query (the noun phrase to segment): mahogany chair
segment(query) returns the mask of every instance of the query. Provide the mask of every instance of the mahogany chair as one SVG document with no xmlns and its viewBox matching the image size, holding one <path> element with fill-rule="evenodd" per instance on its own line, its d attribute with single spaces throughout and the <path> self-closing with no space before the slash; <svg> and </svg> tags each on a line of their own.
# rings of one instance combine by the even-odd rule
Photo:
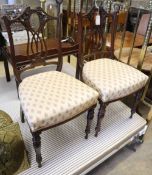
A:
<svg viewBox="0 0 152 175">
<path fill-rule="evenodd" d="M 62 56 L 63 50 L 61 40 L 61 16 L 59 11 L 62 1 L 63 0 L 57 0 L 57 11 L 58 9 L 57 17 L 50 16 L 39 7 L 35 9 L 28 7 L 25 10 L 20 16 L 14 19 L 11 19 L 6 16 L 3 17 L 7 30 L 9 36 L 10 46 L 10 61 L 13 67 L 15 77 L 18 85 L 18 89 L 19 97 L 21 105 L 21 119 L 24 123 L 24 116 L 25 116 L 29 126 L 32 135 L 33 145 L 35 149 L 36 155 L 36 159 L 39 168 L 42 164 L 41 147 L 41 140 L 40 136 L 41 132 L 57 126 L 66 122 L 78 116 L 83 112 L 88 111 L 87 119 L 86 134 L 87 139 L 90 131 L 91 120 L 93 119 L 94 111 L 97 102 L 98 96 L 97 92 L 80 81 L 66 74 L 61 72 L 62 66 Z M 22 48 L 24 55 L 18 54 L 22 52 L 20 52 L 19 48 L 16 48 L 13 43 L 13 39 L 11 29 L 11 24 L 16 23 L 16 22 L 21 23 L 24 27 L 27 32 L 27 44 Z M 56 57 L 58 58 L 57 67 L 57 71 L 50 71 L 41 73 L 27 77 L 22 80 L 21 74 L 26 71 L 33 69 L 39 66 L 45 66 L 52 63 L 50 59 Z M 56 43 L 57 47 L 52 45 L 50 40 L 45 38 L 44 33 L 46 22 L 56 21 L 57 25 L 57 35 L 56 40 L 52 43 Z M 37 20 L 36 27 L 33 23 L 33 16 L 35 21 Z"/>
<path fill-rule="evenodd" d="M 81 12 L 79 15 L 79 26 L 81 29 L 82 36 L 81 37 L 83 41 L 89 39 L 90 43 L 89 47 L 90 51 L 83 55 L 79 63 L 81 79 L 88 85 L 98 91 L 99 95 L 99 102 L 100 106 L 98 114 L 97 123 L 95 130 L 96 130 L 95 136 L 97 136 L 100 130 L 101 126 L 101 122 L 105 114 L 107 105 L 112 102 L 116 101 L 124 97 L 134 93 L 135 95 L 135 101 L 133 106 L 131 112 L 130 118 L 132 118 L 134 113 L 136 112 L 136 108 L 139 101 L 142 95 L 144 87 L 148 79 L 148 77 L 144 74 L 138 70 L 130 66 L 119 61 L 114 59 L 114 43 L 115 35 L 117 27 L 117 11 L 112 12 L 106 12 L 101 4 L 98 9 L 95 5 L 89 13 L 84 15 Z M 106 21 L 111 20 L 111 25 L 108 33 L 111 34 L 111 47 L 109 50 L 109 57 L 104 57 L 105 51 L 108 52 L 105 50 L 107 32 L 105 29 L 106 25 Z M 82 22 L 83 18 L 87 18 L 90 22 L 90 28 L 87 29 L 87 31 L 83 31 Z M 81 51 L 83 54 L 84 45 L 85 44 L 81 44 Z M 87 60 L 86 64 L 83 60 Z"/>
</svg>

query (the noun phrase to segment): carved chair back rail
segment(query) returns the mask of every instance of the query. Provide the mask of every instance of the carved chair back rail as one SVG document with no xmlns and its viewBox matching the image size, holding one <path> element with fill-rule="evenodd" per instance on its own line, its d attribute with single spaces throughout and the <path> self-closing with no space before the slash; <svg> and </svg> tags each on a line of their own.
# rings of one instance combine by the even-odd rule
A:
<svg viewBox="0 0 152 175">
<path fill-rule="evenodd" d="M 21 15 L 11 20 L 8 16 L 4 16 L 3 18 L 8 34 L 10 45 L 9 49 L 10 51 L 10 58 L 14 71 L 16 78 L 17 82 L 21 82 L 20 73 L 33 68 L 40 65 L 46 65 L 48 64 L 47 59 L 53 57 L 54 52 L 54 48 L 50 47 L 49 48 L 49 43 L 44 34 L 45 32 L 45 27 L 48 22 L 56 22 L 57 30 L 57 35 L 56 39 L 51 42 L 55 42 L 56 48 L 56 52 L 55 56 L 58 56 L 58 70 L 60 69 L 61 71 L 62 63 L 62 59 L 61 38 L 61 26 L 60 28 L 61 22 L 61 15 L 59 15 L 60 11 L 59 10 L 59 6 L 58 4 L 57 11 L 57 17 L 49 16 L 43 9 L 39 7 L 35 9 L 30 9 L 30 7 L 26 8 Z M 27 43 L 24 45 L 19 46 L 15 46 L 14 43 L 13 33 L 11 29 L 12 24 L 16 24 L 14 23 L 18 23 L 22 24 L 26 32 L 27 36 Z M 22 61 L 22 67 L 18 67 L 19 64 L 20 66 Z M 31 63 L 29 64 L 24 64 L 26 63 Z M 19 49 L 16 48 L 19 47 Z"/>
<path fill-rule="evenodd" d="M 81 35 L 81 43 L 80 41 L 81 47 L 81 48 L 83 48 L 82 54 L 83 52 L 83 58 L 87 60 L 95 59 L 102 56 L 110 56 L 113 60 L 114 56 L 114 43 L 116 34 L 117 26 L 116 24 L 118 19 L 118 13 L 116 12 L 110 13 L 106 12 L 102 6 L 98 7 L 101 9 L 99 9 L 95 6 L 86 14 L 80 12 L 78 16 L 79 18 L 79 27 L 82 28 Z M 109 47 L 106 46 L 107 38 L 110 43 Z M 88 24 L 85 28 L 84 25 L 83 25 L 86 20 Z M 108 32 L 106 29 L 108 25 Z M 108 22 L 108 23 L 105 22 L 109 21 Z"/>
</svg>

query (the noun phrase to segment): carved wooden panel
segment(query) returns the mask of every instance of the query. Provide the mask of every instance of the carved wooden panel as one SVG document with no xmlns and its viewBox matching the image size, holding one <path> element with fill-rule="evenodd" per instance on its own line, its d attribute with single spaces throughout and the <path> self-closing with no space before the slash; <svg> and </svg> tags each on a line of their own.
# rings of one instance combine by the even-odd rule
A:
<svg viewBox="0 0 152 175">
<path fill-rule="evenodd" d="M 90 60 L 95 59 L 99 57 L 106 56 L 113 58 L 114 57 L 113 53 L 114 49 L 114 43 L 115 35 L 117 27 L 117 11 L 110 13 L 112 12 L 107 12 L 104 8 L 102 4 L 101 3 L 99 7 L 95 5 L 89 12 L 90 13 L 80 13 L 79 15 L 79 19 L 82 30 L 82 36 L 81 36 L 83 45 L 82 46 L 84 55 L 83 55 L 85 60 Z M 110 38 L 109 43 L 110 43 L 109 47 L 106 46 L 107 36 L 108 35 L 110 35 Z"/>
</svg>

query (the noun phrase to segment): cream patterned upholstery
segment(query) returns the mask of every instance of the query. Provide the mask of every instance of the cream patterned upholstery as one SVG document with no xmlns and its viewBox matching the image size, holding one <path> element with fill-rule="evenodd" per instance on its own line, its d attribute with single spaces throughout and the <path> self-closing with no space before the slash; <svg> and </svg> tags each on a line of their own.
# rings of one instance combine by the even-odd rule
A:
<svg viewBox="0 0 152 175">
<path fill-rule="evenodd" d="M 144 86 L 145 86 L 146 82 L 147 82 L 148 78 L 146 75 L 134 68 L 118 61 L 113 60 L 105 58 L 101 59 L 99 59 L 88 62 L 84 65 L 83 72 L 83 79 L 86 84 L 95 89 L 99 92 L 101 100 L 104 102 L 109 102 L 113 100 L 116 100 L 123 97 L 128 95 L 138 90 Z"/>
<path fill-rule="evenodd" d="M 19 96 L 21 103 L 22 108 L 25 115 L 32 131 L 34 132 L 43 129 L 60 123 L 72 118 L 78 114 L 86 110 L 90 107 L 96 104 L 99 94 L 94 90 L 83 83 L 68 75 L 60 72 L 54 71 L 42 73 L 23 79 L 23 80 L 19 87 Z"/>
<path fill-rule="evenodd" d="M 151 71 L 152 67 L 152 54 L 150 49 L 147 49 L 147 50 L 144 60 L 142 67 L 143 70 Z M 137 48 L 133 48 L 133 51 L 131 56 L 130 65 L 134 67 L 137 67 L 139 60 L 141 52 L 141 49 Z M 130 50 L 130 48 L 128 47 L 124 48 L 122 48 L 122 52 L 120 60 L 121 61 L 125 63 L 127 63 Z M 120 49 L 117 49 L 114 53 L 114 54 L 118 59 L 119 57 L 119 55 Z"/>
</svg>

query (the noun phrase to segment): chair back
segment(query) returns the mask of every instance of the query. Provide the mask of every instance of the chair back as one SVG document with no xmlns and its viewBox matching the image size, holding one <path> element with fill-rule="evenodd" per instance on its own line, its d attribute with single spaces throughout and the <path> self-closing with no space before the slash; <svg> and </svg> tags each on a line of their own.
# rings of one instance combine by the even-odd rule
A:
<svg viewBox="0 0 152 175">
<path fill-rule="evenodd" d="M 115 36 L 117 28 L 117 19 L 118 11 L 108 12 L 103 8 L 102 4 L 102 2 L 98 8 L 95 3 L 91 10 L 87 13 L 80 12 L 79 15 L 79 26 L 81 29 L 81 37 L 80 35 L 81 43 L 81 47 L 83 55 L 83 60 L 89 61 L 93 59 L 101 58 L 105 57 L 114 58 L 114 44 Z M 86 27 L 82 24 L 87 23 Z M 108 42 L 108 48 L 107 45 L 107 40 Z"/>
<path fill-rule="evenodd" d="M 22 14 L 17 17 L 13 18 L 9 18 L 9 16 L 4 16 L 3 18 L 6 28 L 8 34 L 10 47 L 9 48 L 9 58 L 13 68 L 16 79 L 19 82 L 21 82 L 21 73 L 30 69 L 32 69 L 39 66 L 44 66 L 50 64 L 57 64 L 57 70 L 61 70 L 62 66 L 62 60 L 61 39 L 61 21 L 60 8 L 62 1 L 58 1 L 56 0 L 57 4 L 57 16 L 51 16 L 46 13 L 41 7 L 38 7 L 34 9 L 32 9 L 28 7 L 24 10 Z M 21 24 L 24 28 L 26 36 L 26 42 L 25 44 L 15 45 L 14 43 L 14 39 L 12 30 L 11 26 L 17 23 Z M 54 24 L 54 20 L 56 22 L 57 30 L 55 38 L 51 39 L 50 38 L 46 38 L 45 33 L 45 28 L 48 22 L 53 22 Z M 58 58 L 58 62 L 52 62 L 51 59 L 56 57 Z"/>
<path fill-rule="evenodd" d="M 152 89 L 152 49 L 150 45 L 152 44 L 152 39 L 151 35 L 152 31 L 152 14 L 151 10 L 142 9 L 138 8 L 130 7 L 128 13 L 128 14 L 132 11 L 136 11 L 137 15 L 136 22 L 133 32 L 128 31 L 127 24 L 128 23 L 125 24 L 124 29 L 122 35 L 120 49 L 116 50 L 115 52 L 115 56 L 117 56 L 118 60 L 119 60 L 136 68 L 142 71 L 148 75 L 149 76 L 149 80 L 145 88 L 144 94 L 142 99 L 144 100 L 146 95 L 149 100 L 147 101 L 152 101 L 152 97 L 151 93 Z M 128 20 L 125 21 L 129 21 L 129 19 Z M 129 18 L 129 14 L 128 17 Z"/>
<path fill-rule="evenodd" d="M 136 65 L 137 68 L 141 69 L 144 62 L 144 58 L 147 51 L 147 48 L 150 43 L 152 43 L 151 34 L 152 24 L 151 26 L 152 18 L 152 14 L 150 10 L 145 10 L 133 7 L 130 7 L 128 13 L 128 14 L 130 13 L 130 11 L 136 10 L 137 15 L 136 19 L 136 23 L 132 32 L 128 31 L 127 25 L 127 21 L 130 21 L 129 20 L 129 15 L 128 15 L 127 15 L 128 19 L 125 24 L 124 27 L 122 35 L 120 49 L 118 59 L 121 60 L 122 54 L 122 50 L 127 47 L 129 52 L 127 53 L 128 57 L 126 62 L 127 64 L 131 64 L 133 55 L 135 48 L 140 48 L 140 53 L 141 51 L 140 57 Z"/>
<path fill-rule="evenodd" d="M 72 37 L 75 41 L 76 40 L 77 34 L 76 34 L 78 30 L 78 13 L 81 11 L 86 12 L 84 13 L 88 12 L 89 9 L 93 6 L 94 2 L 94 0 L 68 0 L 64 2 L 66 3 L 64 4 L 66 4 L 63 10 L 63 36 L 64 38 L 68 37 Z"/>
<path fill-rule="evenodd" d="M 65 1 L 63 8 L 63 19 L 62 23 L 63 27 L 63 38 L 72 37 L 74 40 L 75 38 L 75 32 L 77 29 L 78 20 L 77 18 L 77 14 L 80 8 L 80 2 L 76 0 L 69 0 Z"/>
</svg>

